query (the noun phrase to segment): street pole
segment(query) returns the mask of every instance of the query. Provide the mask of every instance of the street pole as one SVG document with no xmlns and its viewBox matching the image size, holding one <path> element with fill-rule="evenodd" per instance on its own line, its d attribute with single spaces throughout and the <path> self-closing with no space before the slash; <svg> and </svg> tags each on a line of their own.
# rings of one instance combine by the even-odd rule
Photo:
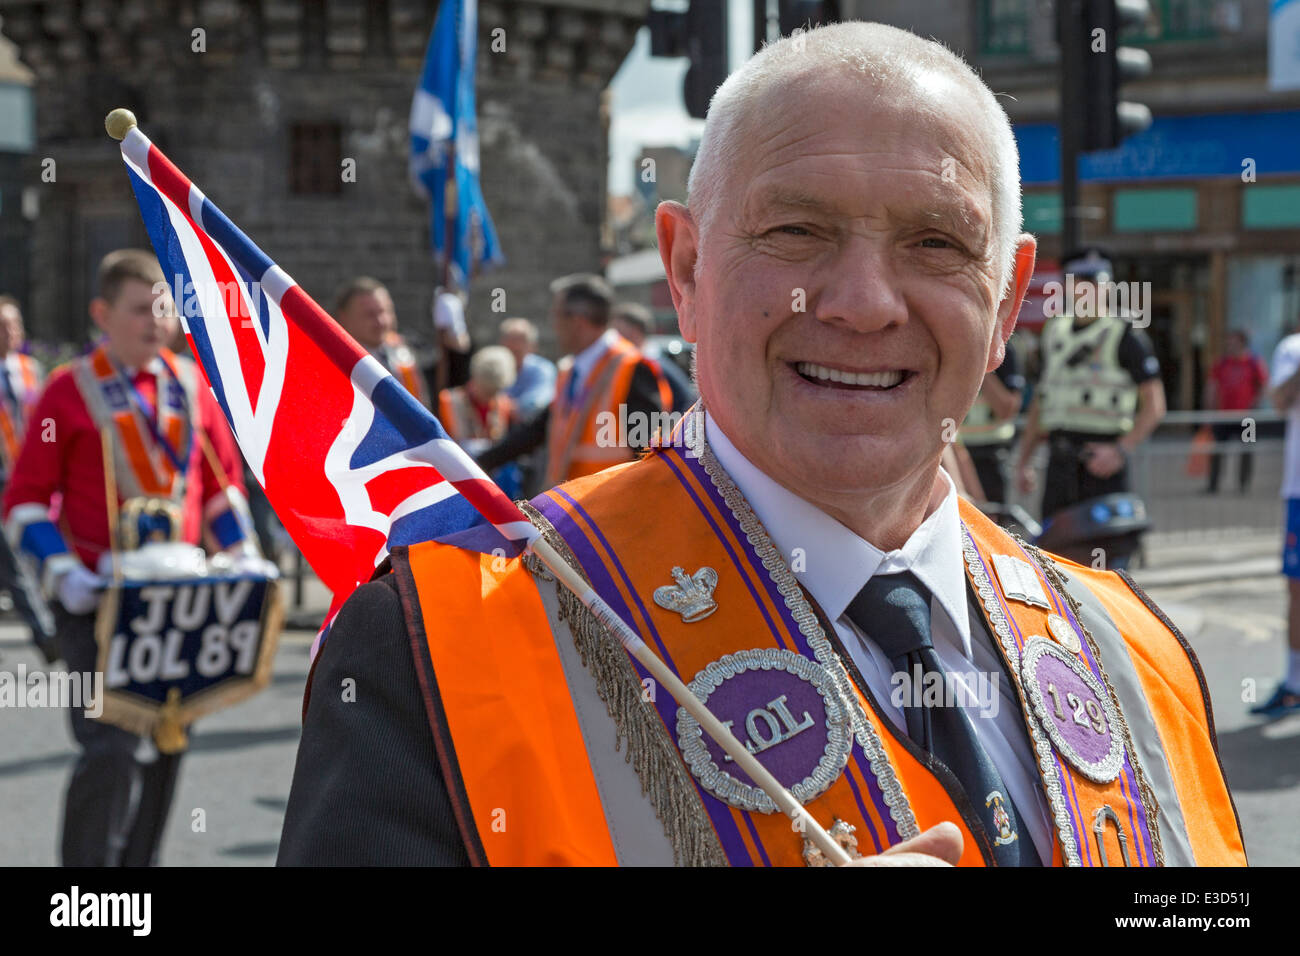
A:
<svg viewBox="0 0 1300 956">
<path fill-rule="evenodd" d="M 1060 182 L 1062 210 L 1061 261 L 1078 252 L 1081 239 L 1081 211 L 1079 203 L 1078 160 L 1082 145 L 1084 116 L 1080 107 L 1085 101 L 1081 85 L 1086 82 L 1083 39 L 1081 35 L 1083 0 L 1057 0 L 1057 23 L 1061 62 L 1058 131 L 1060 144 L 1061 168 Z"/>
</svg>

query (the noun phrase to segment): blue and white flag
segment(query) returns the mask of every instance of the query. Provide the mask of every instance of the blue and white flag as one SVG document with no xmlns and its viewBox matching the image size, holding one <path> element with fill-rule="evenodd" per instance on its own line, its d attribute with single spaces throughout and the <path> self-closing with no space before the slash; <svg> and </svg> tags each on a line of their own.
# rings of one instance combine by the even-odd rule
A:
<svg viewBox="0 0 1300 956">
<path fill-rule="evenodd" d="M 420 83 L 414 95 L 410 117 L 410 173 L 417 190 L 431 201 L 431 237 L 437 260 L 446 254 L 450 214 L 453 246 L 451 255 L 457 282 L 463 288 L 475 266 L 481 269 L 505 262 L 480 187 L 475 88 L 477 19 L 477 0 L 442 0 L 426 55 Z M 454 188 L 448 189 L 448 158 L 454 161 Z"/>
</svg>

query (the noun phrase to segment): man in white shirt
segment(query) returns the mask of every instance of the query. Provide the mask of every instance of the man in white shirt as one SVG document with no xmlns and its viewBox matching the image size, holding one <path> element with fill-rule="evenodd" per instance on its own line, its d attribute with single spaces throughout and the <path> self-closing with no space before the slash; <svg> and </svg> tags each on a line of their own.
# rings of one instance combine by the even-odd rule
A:
<svg viewBox="0 0 1300 956">
<path fill-rule="evenodd" d="M 1271 696 L 1250 709 L 1253 713 L 1274 718 L 1300 709 L 1300 332 L 1285 337 L 1275 348 L 1270 373 L 1270 396 L 1275 409 L 1286 414 L 1284 463 L 1281 496 L 1287 504 L 1283 558 L 1283 573 L 1288 583 L 1288 648 L 1283 678 Z"/>
</svg>

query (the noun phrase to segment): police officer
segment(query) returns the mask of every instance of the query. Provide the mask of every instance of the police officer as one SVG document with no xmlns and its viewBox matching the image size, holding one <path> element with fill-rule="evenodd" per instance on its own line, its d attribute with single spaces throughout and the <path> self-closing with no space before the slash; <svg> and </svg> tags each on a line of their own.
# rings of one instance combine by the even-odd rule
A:
<svg viewBox="0 0 1300 956">
<path fill-rule="evenodd" d="M 1023 371 L 1013 339 L 1007 343 L 1005 360 L 995 371 L 986 375 L 975 402 L 959 430 L 959 437 L 969 454 L 979 479 L 985 502 L 1002 505 L 1006 500 L 1005 462 L 1009 458 L 1015 435 L 1014 416 L 1020 409 L 1025 383 Z"/>
<path fill-rule="evenodd" d="M 1044 485 L 1041 514 L 1044 520 L 1077 502 L 1129 490 L 1128 460 L 1135 448 L 1151 434 L 1165 414 L 1166 404 L 1159 364 L 1149 338 L 1122 316 L 1109 314 L 1112 264 L 1095 250 L 1066 262 L 1067 311 L 1049 320 L 1043 331 L 1040 349 L 1042 368 L 1038 389 L 1029 410 L 1017 462 L 1017 483 L 1022 493 L 1032 492 L 1036 481 L 1029 461 L 1044 437 L 1051 447 Z"/>
</svg>

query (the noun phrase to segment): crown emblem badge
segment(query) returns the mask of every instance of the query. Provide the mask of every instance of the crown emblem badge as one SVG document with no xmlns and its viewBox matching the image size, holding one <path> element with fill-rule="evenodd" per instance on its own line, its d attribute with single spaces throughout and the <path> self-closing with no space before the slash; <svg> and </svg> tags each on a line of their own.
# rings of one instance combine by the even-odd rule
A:
<svg viewBox="0 0 1300 956">
<path fill-rule="evenodd" d="M 656 604 L 665 609 L 680 614 L 685 623 L 691 623 L 709 616 L 718 608 L 712 596 L 718 582 L 718 573 L 706 565 L 690 576 L 680 567 L 674 566 L 670 572 L 677 585 L 663 585 L 654 591 L 653 597 Z"/>
</svg>

